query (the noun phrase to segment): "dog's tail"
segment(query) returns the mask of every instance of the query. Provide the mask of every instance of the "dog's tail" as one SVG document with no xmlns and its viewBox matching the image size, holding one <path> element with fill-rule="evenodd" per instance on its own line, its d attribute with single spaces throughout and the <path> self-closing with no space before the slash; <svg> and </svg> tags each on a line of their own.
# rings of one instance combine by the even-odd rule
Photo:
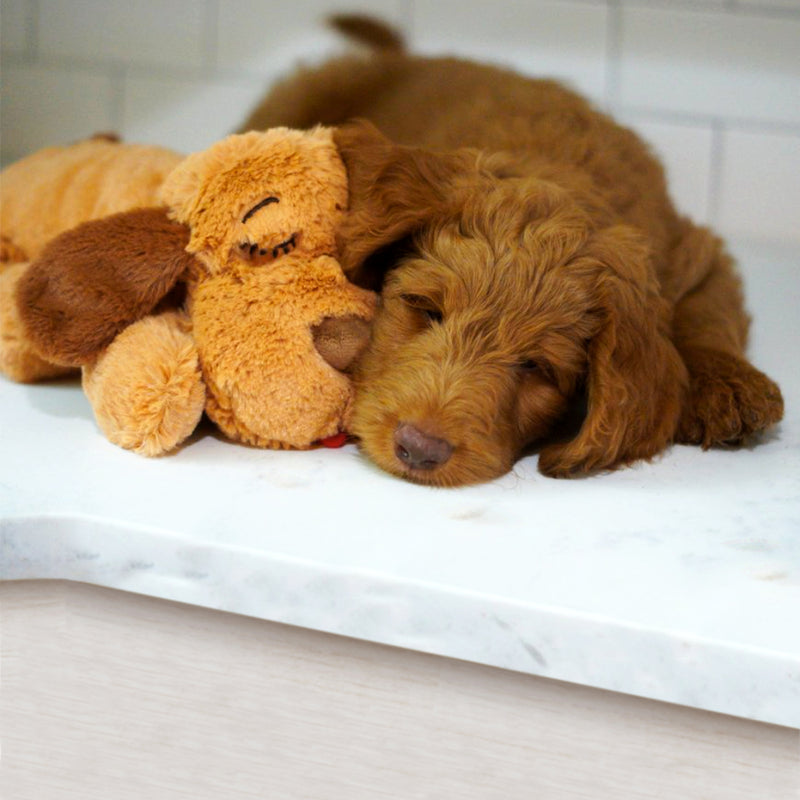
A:
<svg viewBox="0 0 800 800">
<path fill-rule="evenodd" d="M 402 35 L 387 24 L 368 15 L 352 14 L 339 14 L 330 16 L 328 20 L 331 27 L 348 38 L 356 42 L 367 46 L 375 50 L 401 52 L 406 48 L 405 41 Z"/>
</svg>

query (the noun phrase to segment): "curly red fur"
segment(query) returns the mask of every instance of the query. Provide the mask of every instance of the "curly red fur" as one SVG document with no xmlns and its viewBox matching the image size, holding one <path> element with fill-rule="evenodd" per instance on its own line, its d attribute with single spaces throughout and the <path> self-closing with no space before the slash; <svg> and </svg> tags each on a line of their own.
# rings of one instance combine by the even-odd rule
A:
<svg viewBox="0 0 800 800">
<path fill-rule="evenodd" d="M 748 363 L 744 355 L 748 323 L 738 276 L 719 239 L 674 211 L 660 166 L 640 139 L 555 82 L 531 80 L 499 69 L 451 59 L 416 58 L 392 48 L 368 58 L 344 58 L 299 75 L 276 87 L 244 127 L 341 125 L 335 138 L 349 175 L 350 207 L 339 234 L 343 266 L 355 281 L 384 288 L 371 342 L 360 363 L 353 425 L 366 453 L 386 470 L 427 484 L 456 485 L 486 480 L 506 472 L 531 443 L 540 443 L 539 469 L 547 475 L 564 476 L 614 467 L 655 456 L 675 440 L 709 445 L 737 442 L 778 422 L 784 408 L 778 387 Z M 409 464 L 398 446 L 397 432 L 408 427 L 435 443 L 431 451 L 443 463 Z M 553 441 L 553 434 L 573 403 L 586 397 L 586 416 L 572 439 Z M 345 114 L 370 120 L 345 124 Z"/>
</svg>

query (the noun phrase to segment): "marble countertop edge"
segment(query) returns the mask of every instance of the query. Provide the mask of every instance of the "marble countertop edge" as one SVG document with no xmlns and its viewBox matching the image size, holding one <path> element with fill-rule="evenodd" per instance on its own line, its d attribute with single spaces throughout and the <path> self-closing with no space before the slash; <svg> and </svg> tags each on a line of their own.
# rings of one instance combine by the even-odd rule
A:
<svg viewBox="0 0 800 800">
<path fill-rule="evenodd" d="M 185 535 L 117 523 L 92 516 L 52 515 L 0 518 L 0 580 L 64 580 L 91 584 L 382 644 L 789 727 L 800 728 L 800 656 L 647 627 L 568 608 L 516 603 L 503 598 L 379 573 L 333 566 L 239 546 L 204 542 Z"/>
</svg>

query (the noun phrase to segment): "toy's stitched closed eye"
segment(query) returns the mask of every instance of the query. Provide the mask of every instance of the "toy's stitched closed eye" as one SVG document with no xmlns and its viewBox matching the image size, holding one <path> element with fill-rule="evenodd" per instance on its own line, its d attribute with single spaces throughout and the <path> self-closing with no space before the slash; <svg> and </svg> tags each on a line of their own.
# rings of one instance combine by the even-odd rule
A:
<svg viewBox="0 0 800 800">
<path fill-rule="evenodd" d="M 270 262 L 276 259 L 281 255 L 287 255 L 296 248 L 298 239 L 300 234 L 296 231 L 287 239 L 271 247 L 267 246 L 263 247 L 258 243 L 254 243 L 246 241 L 239 244 L 240 254 L 248 261 L 255 265 L 259 265 Z"/>
</svg>

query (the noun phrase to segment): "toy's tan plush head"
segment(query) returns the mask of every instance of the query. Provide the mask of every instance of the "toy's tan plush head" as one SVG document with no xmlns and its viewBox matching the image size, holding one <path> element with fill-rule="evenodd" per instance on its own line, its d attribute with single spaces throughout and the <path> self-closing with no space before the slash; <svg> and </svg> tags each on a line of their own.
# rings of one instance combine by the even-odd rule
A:
<svg viewBox="0 0 800 800">
<path fill-rule="evenodd" d="M 266 265 L 295 250 L 307 257 L 335 254 L 334 234 L 348 201 L 347 177 L 329 129 L 319 128 L 306 132 L 276 127 L 264 133 L 254 132 L 228 137 L 205 151 L 188 156 L 170 175 L 161 190 L 161 195 L 173 218 L 192 229 L 188 251 L 198 256 L 212 274 L 227 269 L 246 272 L 250 267 Z"/>
<path fill-rule="evenodd" d="M 193 330 L 208 391 L 207 413 L 229 437 L 258 445 L 302 447 L 347 427 L 352 397 L 351 381 L 330 362 L 350 363 L 366 340 L 375 297 L 348 283 L 335 259 L 335 231 L 348 202 L 347 175 L 329 129 L 319 128 L 306 132 L 277 127 L 268 131 L 234 135 L 184 160 L 167 179 L 160 193 L 173 219 L 190 227 L 191 235 L 186 248 L 204 267 L 188 281 Z M 331 319 L 340 324 L 332 339 L 320 331 L 332 331 Z"/>
<path fill-rule="evenodd" d="M 141 209 L 82 224 L 52 241 L 24 275 L 17 292 L 20 313 L 38 352 L 55 363 L 85 365 L 84 382 L 101 426 L 111 440 L 149 455 L 167 451 L 195 427 L 197 413 L 179 435 L 138 437 L 129 431 L 141 417 L 154 430 L 173 411 L 158 405 L 166 386 L 189 385 L 194 369 L 204 389 L 204 410 L 228 437 L 258 446 L 302 448 L 347 429 L 353 390 L 346 371 L 366 344 L 376 296 L 347 282 L 335 257 L 335 230 L 347 204 L 346 172 L 328 128 L 307 132 L 279 129 L 233 136 L 179 163 L 160 189 L 165 208 Z M 163 335 L 153 345 L 153 326 L 141 323 L 160 311 L 179 287 L 184 286 L 186 316 L 171 324 L 181 345 L 181 367 L 164 363 Z M 142 392 L 142 368 L 114 369 L 97 361 L 113 359 L 127 365 L 149 362 L 141 353 L 154 353 L 149 373 L 158 375 L 159 389 Z M 123 414 L 119 409 L 120 385 L 135 381 L 138 387 Z M 187 336 L 196 354 L 193 362 L 184 352 Z M 116 387 L 96 384 L 113 374 Z M 139 326 L 148 332 L 137 339 Z"/>
</svg>

